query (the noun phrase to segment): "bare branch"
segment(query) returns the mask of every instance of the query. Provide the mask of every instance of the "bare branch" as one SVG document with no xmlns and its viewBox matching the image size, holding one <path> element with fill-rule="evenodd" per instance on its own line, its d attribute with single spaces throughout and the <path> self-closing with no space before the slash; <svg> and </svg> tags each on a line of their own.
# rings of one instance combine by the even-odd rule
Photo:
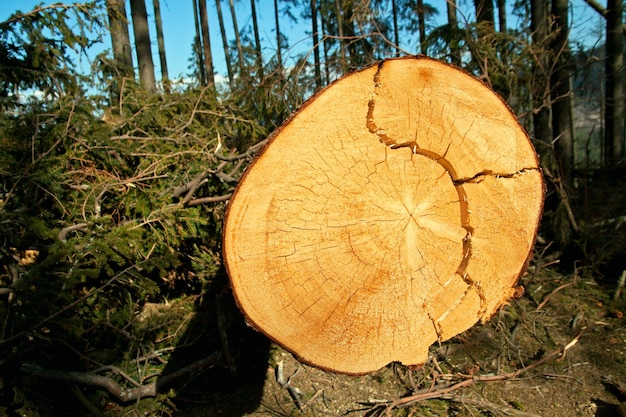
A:
<svg viewBox="0 0 626 417">
<path fill-rule="evenodd" d="M 242 154 L 232 155 L 228 156 L 220 155 L 216 153 L 215 156 L 218 159 L 225 161 L 230 161 L 228 162 L 236 161 L 253 157 L 265 144 L 268 140 L 266 139 L 254 145 L 250 146 L 246 152 Z"/>
<path fill-rule="evenodd" d="M 67 234 L 73 231 L 79 231 L 83 232 L 87 229 L 88 225 L 87 223 L 79 223 L 77 224 L 71 225 L 64 228 L 58 233 L 57 238 L 60 242 L 65 242 Z"/>
<path fill-rule="evenodd" d="M 578 341 L 581 335 L 578 334 L 566 345 L 551 352 L 535 362 L 529 365 L 511 372 L 493 375 L 475 376 L 477 375 L 457 375 L 465 379 L 453 385 L 439 385 L 421 390 L 409 396 L 384 404 L 387 409 L 407 407 L 417 402 L 429 399 L 438 398 L 444 398 L 452 392 L 461 388 L 471 386 L 478 382 L 504 381 L 514 379 L 527 372 L 544 364 L 544 363 L 564 357 L 569 349 L 573 347 Z"/>
<path fill-rule="evenodd" d="M 23 373 L 35 377 L 54 380 L 100 387 L 106 390 L 120 401 L 125 402 L 136 400 L 147 397 L 154 397 L 160 392 L 162 388 L 171 384 L 175 381 L 183 377 L 192 377 L 216 365 L 220 356 L 217 351 L 208 356 L 165 376 L 161 376 L 154 382 L 144 385 L 140 385 L 133 381 L 134 388 L 123 388 L 115 381 L 110 377 L 80 372 L 48 370 L 31 364 L 24 364 L 21 369 Z"/>
<path fill-rule="evenodd" d="M 231 193 L 224 195 L 220 196 L 206 197 L 194 199 L 190 201 L 187 205 L 188 206 L 194 206 L 203 204 L 221 202 L 226 201 L 230 199 L 232 195 L 232 193 Z"/>
</svg>

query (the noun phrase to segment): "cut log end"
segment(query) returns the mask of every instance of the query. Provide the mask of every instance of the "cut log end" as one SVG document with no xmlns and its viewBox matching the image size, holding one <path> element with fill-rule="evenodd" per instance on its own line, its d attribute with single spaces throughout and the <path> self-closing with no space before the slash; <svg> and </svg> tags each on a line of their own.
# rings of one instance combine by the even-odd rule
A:
<svg viewBox="0 0 626 417">
<path fill-rule="evenodd" d="M 378 65 L 347 75 L 313 97 L 288 121 L 272 135 L 239 184 L 229 204 L 224 231 L 224 259 L 237 302 L 252 325 L 308 363 L 333 371 L 358 374 L 376 370 L 395 360 L 410 365 L 425 363 L 431 343 L 446 340 L 489 318 L 516 295 L 516 284 L 531 253 L 543 204 L 543 182 L 536 155 L 528 137 L 505 103 L 482 83 L 458 69 L 432 59 L 413 57 L 383 61 Z"/>
</svg>

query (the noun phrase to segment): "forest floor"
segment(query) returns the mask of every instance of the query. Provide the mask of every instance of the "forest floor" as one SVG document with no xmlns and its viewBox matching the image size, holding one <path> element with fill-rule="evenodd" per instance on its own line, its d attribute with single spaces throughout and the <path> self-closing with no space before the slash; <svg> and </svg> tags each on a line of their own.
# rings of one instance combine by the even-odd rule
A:
<svg viewBox="0 0 626 417">
<path fill-rule="evenodd" d="M 362 376 L 349 376 L 323 371 L 301 363 L 288 352 L 269 342 L 266 337 L 248 327 L 233 301 L 225 276 L 217 277 L 214 285 L 202 294 L 161 303 L 146 303 L 135 321 L 142 326 L 167 326 L 162 334 L 174 341 L 162 359 L 148 342 L 141 352 L 129 352 L 125 363 L 114 364 L 141 381 L 159 383 L 159 375 L 183 375 L 170 387 L 160 387 L 160 395 L 124 403 L 116 400 L 102 388 L 76 383 L 20 377 L 14 386 L 0 374 L 0 415 L 28 417 L 80 416 L 113 417 L 143 416 L 220 417 L 258 416 L 310 417 L 317 416 L 422 416 L 615 417 L 626 417 L 626 292 L 615 298 L 620 273 L 626 266 L 621 258 L 617 274 L 603 276 L 594 268 L 579 268 L 566 275 L 559 272 L 559 259 L 537 256 L 520 281 L 526 292 L 498 312 L 488 323 L 479 324 L 450 340 L 431 346 L 429 361 L 415 370 L 399 364 L 391 364 L 378 371 Z M 219 356 L 209 367 L 181 373 L 181 369 L 193 368 L 199 359 Z M 154 354 L 152 364 L 140 370 L 138 355 Z M 123 381 L 119 373 L 115 380 Z"/>
<path fill-rule="evenodd" d="M 626 416 L 626 408 L 619 409 L 626 396 L 626 293 L 614 302 L 615 282 L 605 285 L 601 280 L 586 276 L 582 271 L 566 276 L 556 272 L 557 263 L 532 263 L 521 282 L 526 289 L 525 294 L 504 308 L 488 323 L 476 326 L 453 339 L 431 347 L 430 361 L 420 368 L 412 370 L 399 364 L 391 364 L 376 372 L 363 376 L 347 376 L 326 372 L 298 362 L 291 354 L 267 342 L 252 330 L 229 347 L 238 376 L 233 378 L 226 369 L 213 369 L 198 377 L 167 399 L 168 410 L 155 415 L 198 416 L 476 416 L 564 417 L 579 416 Z M 143 401 L 129 407 L 113 406 L 105 416 L 153 415 Z"/>
</svg>

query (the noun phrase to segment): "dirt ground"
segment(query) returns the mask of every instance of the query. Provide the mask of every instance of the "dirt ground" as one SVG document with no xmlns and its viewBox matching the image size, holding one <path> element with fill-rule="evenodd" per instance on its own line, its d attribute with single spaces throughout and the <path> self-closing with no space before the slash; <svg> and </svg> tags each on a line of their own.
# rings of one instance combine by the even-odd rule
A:
<svg viewBox="0 0 626 417">
<path fill-rule="evenodd" d="M 565 276 L 556 272 L 556 264 L 533 263 L 522 280 L 526 293 L 503 309 L 488 323 L 479 325 L 447 342 L 431 347 L 430 361 L 417 370 L 394 363 L 372 374 L 356 377 L 325 372 L 298 362 L 291 354 L 267 342 L 263 336 L 249 330 L 231 348 L 235 373 L 222 366 L 203 374 L 161 403 L 161 415 L 190 416 L 464 416 L 488 416 L 599 417 L 626 416 L 626 408 L 621 403 L 626 400 L 626 329 L 625 325 L 626 295 L 613 302 L 616 281 L 600 280 L 581 271 Z M 128 407 L 113 407 L 106 415 L 154 415 L 138 404 Z"/>
</svg>

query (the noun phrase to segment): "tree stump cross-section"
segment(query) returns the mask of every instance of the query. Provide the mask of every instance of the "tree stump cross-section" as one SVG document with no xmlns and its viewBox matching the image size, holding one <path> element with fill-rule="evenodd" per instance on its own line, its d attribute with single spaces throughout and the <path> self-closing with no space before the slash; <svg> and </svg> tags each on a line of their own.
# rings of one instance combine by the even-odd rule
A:
<svg viewBox="0 0 626 417">
<path fill-rule="evenodd" d="M 518 294 L 516 286 L 532 250 L 543 205 L 544 188 L 536 154 L 523 128 L 503 101 L 481 82 L 459 69 L 423 56 L 385 60 L 379 64 L 345 76 L 311 98 L 270 137 L 267 144 L 248 169 L 230 200 L 224 227 L 224 259 L 236 300 L 250 324 L 306 362 L 331 371 L 358 374 L 374 371 L 394 360 L 410 365 L 425 363 L 431 343 L 448 339 L 493 316 L 498 309 Z"/>
</svg>

